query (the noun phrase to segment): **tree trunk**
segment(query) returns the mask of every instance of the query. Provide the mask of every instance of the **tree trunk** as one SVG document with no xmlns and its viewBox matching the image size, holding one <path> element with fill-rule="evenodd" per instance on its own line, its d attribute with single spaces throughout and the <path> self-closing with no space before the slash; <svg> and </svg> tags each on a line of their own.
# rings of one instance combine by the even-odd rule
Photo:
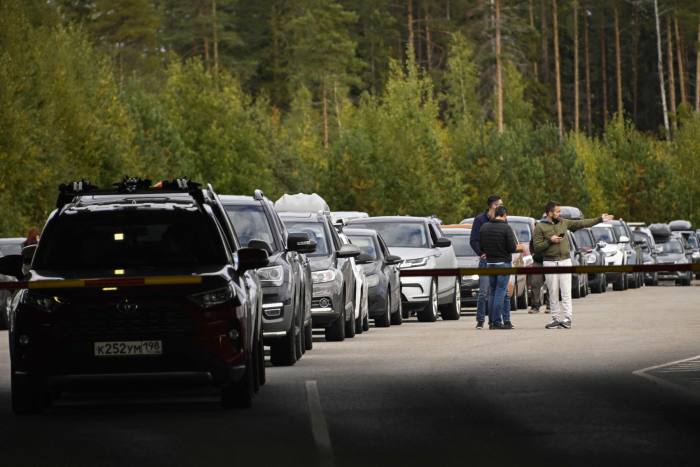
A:
<svg viewBox="0 0 700 467">
<path fill-rule="evenodd" d="M 601 6 L 600 28 L 599 29 L 600 39 L 601 71 L 602 93 L 602 112 L 603 128 L 607 127 L 608 119 L 608 92 L 606 51 L 607 47 L 606 43 L 605 16 L 604 10 Z"/>
<path fill-rule="evenodd" d="M 430 71 L 432 70 L 432 47 L 433 47 L 431 35 L 430 25 L 431 19 L 428 1 L 423 5 L 425 5 L 425 23 L 426 45 L 426 52 L 427 70 Z"/>
<path fill-rule="evenodd" d="M 638 90 L 639 76 L 639 47 L 641 30 L 639 8 L 635 5 L 633 5 L 634 11 L 634 17 L 633 21 L 634 25 L 633 33 L 632 70 L 632 92 L 633 108 L 632 112 L 633 120 L 637 125 L 638 119 L 638 100 L 639 94 Z"/>
<path fill-rule="evenodd" d="M 213 51 L 214 69 L 215 73 L 218 73 L 219 65 L 218 40 L 218 35 L 217 12 L 217 4 L 216 0 L 212 0 L 212 22 L 213 44 Z"/>
<path fill-rule="evenodd" d="M 574 126 L 575 132 L 578 132 L 580 128 L 580 117 L 579 113 L 580 103 L 580 88 L 579 65 L 579 47 L 578 16 L 579 8 L 578 1 L 574 0 L 573 8 L 574 20 L 574 30 L 573 34 L 574 44 Z"/>
<path fill-rule="evenodd" d="M 552 32 L 554 45 L 555 65 L 555 75 L 556 97 L 557 118 L 560 137 L 563 137 L 564 133 L 563 111 L 562 104 L 561 86 L 560 57 L 559 44 L 558 23 L 557 0 L 552 0 Z"/>
<path fill-rule="evenodd" d="M 536 31 L 535 22 L 534 8 L 533 4 L 533 0 L 529 0 L 528 2 L 530 26 L 533 31 Z M 533 77 L 535 80 L 539 80 L 539 73 L 537 60 L 533 60 L 532 64 L 533 68 Z"/>
<path fill-rule="evenodd" d="M 683 48 L 682 39 L 678 19 L 676 14 L 674 14 L 674 24 L 676 40 L 677 59 L 678 63 L 679 83 L 681 98 L 681 104 L 687 104 L 688 100 L 685 76 L 685 66 Z"/>
<path fill-rule="evenodd" d="M 501 61 L 501 23 L 500 8 L 501 0 L 495 0 L 495 34 L 496 56 L 496 78 L 497 100 L 497 118 L 498 132 L 503 134 L 504 128 L 503 93 L 502 59 Z"/>
<path fill-rule="evenodd" d="M 589 26 L 588 14 L 586 10 L 584 14 L 584 38 L 585 60 L 585 77 L 586 99 L 587 132 L 590 137 L 592 134 L 592 104 L 591 87 L 590 64 Z"/>
<path fill-rule="evenodd" d="M 550 70 L 549 61 L 548 36 L 546 3 L 545 0 L 541 0 L 541 27 L 542 49 L 542 68 L 543 80 L 545 83 L 549 83 L 549 68 Z"/>
<path fill-rule="evenodd" d="M 657 63 L 661 95 L 664 127 L 666 132 L 667 140 L 670 140 L 670 134 L 668 114 L 666 99 L 664 78 L 663 65 L 662 45 L 661 40 L 661 32 L 658 8 L 658 0 L 654 0 L 655 21 L 657 41 Z M 700 29 L 699 34 L 700 36 Z"/>
<path fill-rule="evenodd" d="M 696 84 L 695 109 L 697 113 L 700 113 L 700 20 L 698 26 L 698 34 L 696 46 Z"/>
<path fill-rule="evenodd" d="M 329 148 L 329 135 L 328 114 L 327 91 L 326 83 L 324 78 L 322 85 L 322 105 L 323 127 L 323 140 L 324 148 L 327 149 Z"/>
<path fill-rule="evenodd" d="M 415 45 L 414 42 L 414 32 L 413 25 L 414 21 L 413 16 L 413 4 L 412 0 L 408 0 L 407 26 L 408 30 L 408 38 L 407 43 L 408 45 L 407 50 L 407 54 L 409 50 L 414 50 Z"/>
<path fill-rule="evenodd" d="M 677 119 L 676 121 L 677 113 L 676 103 L 675 76 L 674 53 L 673 46 L 672 23 L 671 17 L 667 15 L 667 59 L 668 65 L 669 87 L 670 113 L 671 127 L 674 134 L 677 128 Z"/>
<path fill-rule="evenodd" d="M 622 63 L 620 38 L 619 15 L 619 4 L 616 0 L 614 4 L 614 23 L 615 43 L 616 65 L 616 86 L 617 108 L 618 117 L 624 118 L 624 112 L 622 90 Z"/>
</svg>

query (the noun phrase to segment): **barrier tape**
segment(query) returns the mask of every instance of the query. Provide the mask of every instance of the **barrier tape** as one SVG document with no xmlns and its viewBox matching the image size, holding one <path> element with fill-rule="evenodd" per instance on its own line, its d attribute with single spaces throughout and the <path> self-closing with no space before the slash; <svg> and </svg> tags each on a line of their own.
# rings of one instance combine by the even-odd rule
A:
<svg viewBox="0 0 700 467">
<path fill-rule="evenodd" d="M 0 290 L 5 289 L 57 289 L 80 288 L 98 288 L 148 286 L 181 285 L 197 285 L 203 282 L 202 276 L 154 276 L 152 277 L 116 278 L 74 279 L 45 280 L 10 282 L 0 282 Z"/>
<path fill-rule="evenodd" d="M 481 268 L 435 269 L 430 270 L 424 269 L 402 269 L 400 273 L 402 277 L 424 277 L 428 276 L 435 277 L 473 275 L 523 275 L 546 274 L 587 273 L 622 273 L 645 272 L 684 272 L 689 271 L 700 272 L 700 264 L 648 264 L 649 265 L 572 266 L 540 267 Z"/>
</svg>

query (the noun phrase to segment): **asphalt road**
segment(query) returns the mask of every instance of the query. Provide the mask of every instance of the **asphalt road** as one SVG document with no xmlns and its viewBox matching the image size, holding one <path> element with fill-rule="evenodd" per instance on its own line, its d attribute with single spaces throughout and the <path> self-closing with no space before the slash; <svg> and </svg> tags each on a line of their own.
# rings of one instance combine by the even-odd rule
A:
<svg viewBox="0 0 700 467">
<path fill-rule="evenodd" d="M 253 465 L 274 466 L 435 465 L 700 465 L 700 359 L 652 368 L 700 355 L 700 282 L 690 287 L 666 286 L 598 295 L 575 301 L 573 329 L 544 330 L 549 315 L 529 315 L 521 311 L 513 314 L 514 331 L 475 330 L 473 314 L 467 313 L 457 322 L 418 323 L 413 320 L 389 329 L 375 329 L 342 343 L 325 343 L 319 336 L 313 349 L 293 368 L 268 368 L 268 382 L 249 411 L 222 412 L 215 396 L 204 389 L 157 386 L 144 391 L 133 385 L 127 393 L 110 391 L 68 394 L 42 416 L 14 417 L 9 408 L 9 365 L 5 332 L 0 335 L 0 457 L 3 466 L 44 465 L 88 466 L 105 465 Z"/>
</svg>

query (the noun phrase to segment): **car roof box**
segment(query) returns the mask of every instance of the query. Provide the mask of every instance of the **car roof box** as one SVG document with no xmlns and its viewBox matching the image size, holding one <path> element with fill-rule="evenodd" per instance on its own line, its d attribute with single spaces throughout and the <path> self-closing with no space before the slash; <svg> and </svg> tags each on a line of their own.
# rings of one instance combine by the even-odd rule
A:
<svg viewBox="0 0 700 467">
<path fill-rule="evenodd" d="M 561 218 L 567 219 L 578 220 L 584 219 L 583 213 L 578 207 L 570 206 L 561 206 Z"/>
<path fill-rule="evenodd" d="M 649 226 L 649 230 L 651 231 L 652 235 L 656 241 L 669 239 L 668 238 L 673 234 L 668 224 L 660 223 L 656 223 Z"/>
<path fill-rule="evenodd" d="M 292 195 L 286 193 L 274 203 L 275 210 L 282 212 L 317 212 L 321 211 L 326 212 L 330 212 L 330 208 L 324 199 L 319 195 L 315 193 L 309 194 L 300 193 Z"/>
<path fill-rule="evenodd" d="M 688 231 L 692 230 L 692 223 L 686 220 L 674 220 L 669 223 L 670 230 L 673 231 Z"/>
</svg>

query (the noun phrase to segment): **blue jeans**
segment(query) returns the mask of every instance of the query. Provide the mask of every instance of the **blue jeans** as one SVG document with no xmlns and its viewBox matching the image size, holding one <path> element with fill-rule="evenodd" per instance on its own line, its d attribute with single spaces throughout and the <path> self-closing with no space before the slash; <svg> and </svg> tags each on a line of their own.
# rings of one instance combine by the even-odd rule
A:
<svg viewBox="0 0 700 467">
<path fill-rule="evenodd" d="M 477 309 L 476 318 L 477 322 L 482 322 L 484 321 L 487 310 L 489 294 L 490 277 L 485 275 L 479 275 L 479 290 L 477 300 Z M 478 267 L 481 268 L 486 268 L 487 264 L 486 259 L 480 259 Z M 489 321 L 490 319 L 490 313 L 489 315 Z"/>
<path fill-rule="evenodd" d="M 510 307 L 507 292 L 510 275 L 498 275 L 496 276 L 489 276 L 490 284 L 490 294 L 489 301 L 491 305 L 489 313 L 491 323 L 502 323 L 505 321 L 510 321 Z M 510 262 L 492 263 L 487 264 L 487 268 L 508 268 L 512 266 Z"/>
</svg>

